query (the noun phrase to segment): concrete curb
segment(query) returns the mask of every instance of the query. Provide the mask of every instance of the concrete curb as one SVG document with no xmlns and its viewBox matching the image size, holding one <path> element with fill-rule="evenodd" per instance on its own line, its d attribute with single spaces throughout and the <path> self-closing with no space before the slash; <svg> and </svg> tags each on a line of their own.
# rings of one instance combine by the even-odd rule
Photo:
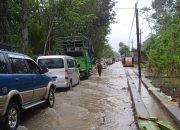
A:
<svg viewBox="0 0 180 130">
<path fill-rule="evenodd" d="M 128 87 L 130 88 L 130 92 L 131 96 L 133 103 L 132 101 L 134 108 L 135 106 L 135 114 L 138 115 L 149 116 L 149 114 L 145 106 L 145 105 L 142 100 L 134 84 L 131 79 L 130 80 L 128 76 L 127 79 Z"/>
<path fill-rule="evenodd" d="M 150 82 L 150 80 L 144 77 L 141 79 L 141 80 L 144 85 L 148 90 L 154 97 L 159 103 L 167 112 L 175 122 L 180 129 L 180 108 L 177 106 L 179 105 L 173 104 L 168 103 L 168 102 L 167 98 L 161 96 L 160 92 L 158 91 L 154 91 L 149 89 L 149 88 L 154 87 Z"/>
<path fill-rule="evenodd" d="M 131 77 L 127 75 L 129 75 L 127 71 L 126 73 L 127 79 L 127 83 L 130 90 L 130 92 L 132 103 L 133 105 L 135 118 L 138 129 L 142 129 L 143 126 L 146 126 L 147 130 L 152 130 L 152 128 L 157 130 L 160 130 L 158 126 L 153 121 L 143 120 L 137 117 L 140 117 L 138 116 L 146 117 L 150 117 L 150 115 L 140 95 L 139 94 L 139 93 L 136 88 L 135 84 L 131 78 L 129 78 Z"/>
</svg>

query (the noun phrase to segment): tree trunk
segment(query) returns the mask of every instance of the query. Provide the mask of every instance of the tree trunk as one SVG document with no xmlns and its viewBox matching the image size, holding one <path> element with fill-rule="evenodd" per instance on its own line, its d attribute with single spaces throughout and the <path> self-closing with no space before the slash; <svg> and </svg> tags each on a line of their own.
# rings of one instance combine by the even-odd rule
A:
<svg viewBox="0 0 180 130">
<path fill-rule="evenodd" d="M 1 0 L 0 5 L 0 42 L 7 42 L 7 38 L 9 26 L 8 27 L 7 14 L 6 16 L 7 12 L 6 5 L 6 0 Z"/>
<path fill-rule="evenodd" d="M 21 0 L 22 11 L 21 14 L 21 31 L 22 35 L 21 33 L 22 38 L 21 41 L 23 46 L 23 50 L 24 52 L 28 44 L 28 0 Z"/>
<path fill-rule="evenodd" d="M 41 25 L 41 19 L 40 8 L 39 4 L 40 4 L 39 0 L 37 0 L 36 3 L 38 13 L 38 17 L 39 25 Z"/>
<path fill-rule="evenodd" d="M 44 50 L 43 55 L 46 55 L 46 52 L 48 43 L 51 33 L 53 29 L 54 21 L 54 16 L 53 16 L 50 23 L 48 33 L 48 37 L 47 35 L 46 41 L 44 46 Z"/>
<path fill-rule="evenodd" d="M 3 0 L 0 2 L 0 42 L 3 42 L 3 20 L 4 22 L 3 18 L 4 20 L 3 13 L 4 13 L 3 10 L 5 10 L 4 4 L 5 5 L 4 3 L 6 2 Z"/>
</svg>

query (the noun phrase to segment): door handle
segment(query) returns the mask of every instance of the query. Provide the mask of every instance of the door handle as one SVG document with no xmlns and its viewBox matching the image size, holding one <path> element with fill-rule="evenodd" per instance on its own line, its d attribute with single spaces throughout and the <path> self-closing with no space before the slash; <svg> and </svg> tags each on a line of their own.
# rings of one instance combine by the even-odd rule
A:
<svg viewBox="0 0 180 130">
<path fill-rule="evenodd" d="M 33 79 L 36 79 L 36 77 L 33 77 Z"/>
</svg>

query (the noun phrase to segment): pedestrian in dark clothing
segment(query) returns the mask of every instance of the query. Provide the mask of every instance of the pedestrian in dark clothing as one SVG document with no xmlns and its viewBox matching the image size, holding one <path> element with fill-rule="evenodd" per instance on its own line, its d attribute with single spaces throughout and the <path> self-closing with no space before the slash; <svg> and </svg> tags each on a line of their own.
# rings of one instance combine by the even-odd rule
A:
<svg viewBox="0 0 180 130">
<path fill-rule="evenodd" d="M 101 63 L 99 61 L 97 64 L 97 68 L 99 76 L 100 77 L 101 77 L 102 67 Z"/>
</svg>

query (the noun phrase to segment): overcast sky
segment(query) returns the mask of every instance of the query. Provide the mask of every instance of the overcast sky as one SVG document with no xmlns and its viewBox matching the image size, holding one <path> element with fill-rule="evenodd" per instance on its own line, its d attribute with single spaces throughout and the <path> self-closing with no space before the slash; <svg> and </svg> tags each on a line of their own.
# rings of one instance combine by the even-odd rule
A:
<svg viewBox="0 0 180 130">
<path fill-rule="evenodd" d="M 111 34 L 107 36 L 109 41 L 109 43 L 113 49 L 113 50 L 118 51 L 119 47 L 118 45 L 120 41 L 121 42 L 125 43 L 130 46 L 131 49 L 132 45 L 131 43 L 128 43 L 130 33 L 134 11 L 133 9 L 117 9 L 120 8 L 134 8 L 135 6 L 135 2 L 138 0 L 115 0 L 118 2 L 114 8 L 114 10 L 116 13 L 116 24 L 111 24 L 110 26 L 111 30 Z M 139 17 L 140 24 L 139 25 L 141 28 L 142 26 L 142 41 L 146 40 L 150 31 L 150 30 L 146 21 L 141 18 L 143 17 Z M 145 6 L 150 7 L 151 5 L 152 0 L 139 0 L 138 7 L 139 8 L 141 8 Z M 131 42 L 133 38 L 134 43 L 134 47 L 136 47 L 137 46 L 136 41 L 136 36 L 135 19 L 134 21 L 133 29 L 130 40 Z"/>
</svg>

